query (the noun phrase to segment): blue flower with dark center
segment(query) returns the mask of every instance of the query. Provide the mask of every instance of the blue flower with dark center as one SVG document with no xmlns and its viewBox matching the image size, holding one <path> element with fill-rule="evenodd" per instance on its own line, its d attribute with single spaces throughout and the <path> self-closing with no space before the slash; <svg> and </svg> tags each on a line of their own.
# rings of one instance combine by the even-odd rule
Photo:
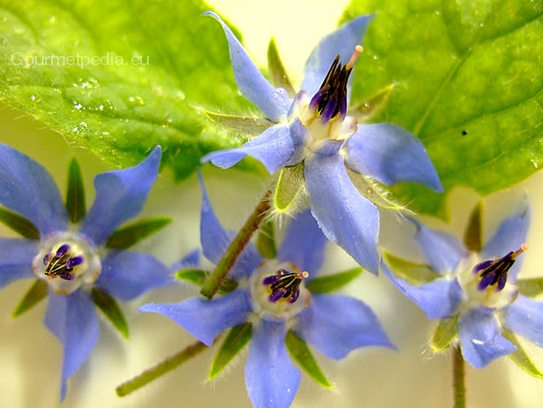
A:
<svg viewBox="0 0 543 408">
<path fill-rule="evenodd" d="M 494 234 L 478 253 L 469 251 L 465 244 L 452 235 L 426 227 L 417 221 L 413 221 L 417 227 L 416 240 L 434 275 L 427 283 L 418 284 L 409 281 L 408 271 L 403 272 L 401 279 L 396 273 L 397 269 L 385 262 L 381 264 L 384 274 L 410 299 L 425 312 L 429 319 L 455 319 L 454 327 L 450 332 L 452 336 L 449 342 L 460 346 L 464 359 L 475 368 L 481 368 L 498 358 L 515 352 L 517 348 L 503 332 L 507 330 L 526 338 L 537 345 L 543 348 L 543 302 L 531 299 L 518 291 L 517 280 L 523 252 L 527 249 L 525 242 L 530 220 L 528 203 L 523 202 L 521 210 L 503 221 Z"/>
<path fill-rule="evenodd" d="M 376 275 L 378 268 L 377 242 L 379 229 L 379 215 L 376 204 L 384 204 L 381 193 L 373 180 L 389 185 L 404 181 L 421 183 L 437 191 L 442 191 L 442 185 L 424 147 L 414 135 L 398 126 L 389 123 L 371 124 L 358 124 L 355 118 L 347 115 L 354 63 L 362 49 L 359 43 L 372 16 L 361 16 L 345 24 L 322 40 L 313 51 L 305 67 L 305 74 L 300 91 L 293 98 L 282 88 L 274 88 L 260 72 L 229 28 L 215 13 L 207 12 L 221 23 L 228 41 L 235 78 L 242 94 L 257 106 L 274 125 L 241 147 L 207 154 L 202 160 L 223 168 L 231 167 L 248 155 L 260 161 L 271 174 L 285 167 L 302 166 L 303 188 L 298 189 L 309 196 L 311 211 L 327 238 L 337 243 L 361 265 Z"/>
<path fill-rule="evenodd" d="M 0 288 L 16 280 L 34 278 L 48 286 L 48 303 L 44 322 L 46 326 L 63 344 L 64 352 L 61 381 L 61 399 L 65 398 L 67 381 L 80 367 L 90 354 L 98 339 L 99 333 L 98 319 L 95 311 L 96 293 L 102 294 L 102 299 L 116 298 L 129 301 L 152 288 L 173 282 L 168 268 L 151 255 L 124 250 L 108 248 L 105 244 L 119 226 L 139 213 L 157 176 L 161 157 L 161 147 L 156 147 L 143 162 L 131 168 L 103 173 L 95 177 L 96 198 L 92 206 L 80 221 L 73 224 L 56 185 L 50 174 L 37 162 L 7 145 L 0 143 L 0 204 L 31 222 L 37 239 L 16 239 L 0 238 Z"/>
<path fill-rule="evenodd" d="M 229 276 L 240 284 L 235 290 L 211 300 L 198 296 L 173 304 L 148 304 L 141 307 L 139 311 L 159 313 L 167 316 L 208 346 L 212 345 L 219 334 L 228 329 L 249 322 L 253 327 L 245 370 L 246 385 L 249 397 L 255 407 L 288 407 L 292 402 L 299 386 L 301 375 L 290 359 L 285 343 L 289 330 L 330 358 L 338 360 L 343 358 L 354 349 L 367 346 L 393 347 L 372 310 L 360 300 L 348 296 L 310 292 L 305 284 L 313 279 L 324 262 L 324 252 L 327 241 L 309 211 L 302 211 L 290 222 L 274 259 L 263 259 L 253 244 L 249 243 L 236 262 Z M 204 254 L 210 261 L 217 263 L 233 238 L 234 234 L 223 229 L 212 208 L 204 189 L 201 218 L 201 242 Z"/>
</svg>

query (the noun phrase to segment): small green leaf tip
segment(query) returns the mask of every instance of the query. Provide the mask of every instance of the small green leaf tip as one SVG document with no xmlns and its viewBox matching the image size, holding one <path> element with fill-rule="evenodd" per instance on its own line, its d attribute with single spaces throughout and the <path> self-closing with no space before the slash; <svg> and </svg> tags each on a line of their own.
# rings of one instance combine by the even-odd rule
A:
<svg viewBox="0 0 543 408">
<path fill-rule="evenodd" d="M 201 287 L 209 276 L 209 272 L 201 269 L 188 268 L 177 271 L 174 276 L 177 280 L 188 282 L 197 286 Z M 227 277 L 222 283 L 218 291 L 221 295 L 222 294 L 230 293 L 238 287 L 238 283 L 234 280 Z"/>
<path fill-rule="evenodd" d="M 404 280 L 413 285 L 420 285 L 428 283 L 437 278 L 439 276 L 434 273 L 428 265 L 415 263 L 396 256 L 391 254 L 384 250 L 382 255 L 384 261 L 392 271 L 397 278 Z"/>
<path fill-rule="evenodd" d="M 504 337 L 512 343 L 516 347 L 516 351 L 515 351 L 507 356 L 520 368 L 527 373 L 536 378 L 543 379 L 543 375 L 539 369 L 535 365 L 529 357 L 528 357 L 514 333 L 502 327 L 502 333 Z"/>
<path fill-rule="evenodd" d="M 8 210 L 0 206 L 0 222 L 2 223 L 15 232 L 21 235 L 22 237 L 30 239 L 39 240 L 40 236 L 38 231 L 34 225 L 28 220 L 18 214 Z"/>
<path fill-rule="evenodd" d="M 32 285 L 24 296 L 21 300 L 16 308 L 12 314 L 13 318 L 18 317 L 31 309 L 47 296 L 48 292 L 48 286 L 46 282 L 40 279 L 36 279 Z"/>
<path fill-rule="evenodd" d="M 66 200 L 65 206 L 71 222 L 75 224 L 79 222 L 86 215 L 86 208 L 85 193 L 80 166 L 75 158 L 73 158 L 70 163 L 68 173 L 68 182 Z"/>
<path fill-rule="evenodd" d="M 429 345 L 434 353 L 441 352 L 447 349 L 458 335 L 458 316 L 453 316 L 455 317 L 445 318 L 440 320 L 432 337 L 430 340 Z"/>
<path fill-rule="evenodd" d="M 217 377 L 232 360 L 244 347 L 250 340 L 252 335 L 252 323 L 244 323 L 243 324 L 233 327 L 228 334 L 216 355 L 212 363 L 208 379 L 211 380 Z"/>
<path fill-rule="evenodd" d="M 129 329 L 126 320 L 122 311 L 114 298 L 104 291 L 94 287 L 91 292 L 94 303 L 103 313 L 114 327 L 127 340 L 129 336 Z"/>
<path fill-rule="evenodd" d="M 355 279 L 363 272 L 363 268 L 358 267 L 343 272 L 331 275 L 318 277 L 310 281 L 306 285 L 307 289 L 313 293 L 328 293 L 333 292 L 340 289 Z"/>
<path fill-rule="evenodd" d="M 256 245 L 259 251 L 262 256 L 268 259 L 275 259 L 277 251 L 275 239 L 275 225 L 273 219 L 271 219 L 264 222 L 261 226 L 258 232 L 256 241 Z"/>
<path fill-rule="evenodd" d="M 141 220 L 121 228 L 113 233 L 108 240 L 106 244 L 106 248 L 117 249 L 127 249 L 162 229 L 170 223 L 172 219 L 168 217 L 156 217 L 156 218 Z"/>
<path fill-rule="evenodd" d="M 290 81 L 280 57 L 279 54 L 276 43 L 274 38 L 272 38 L 269 43 L 267 54 L 268 64 L 268 68 L 271 79 L 272 84 L 276 87 L 282 88 L 288 92 L 289 96 L 294 97 L 296 93 Z"/>
<path fill-rule="evenodd" d="M 332 389 L 333 385 L 326 377 L 322 371 L 306 342 L 300 338 L 290 330 L 286 335 L 285 344 L 290 355 L 307 374 L 319 385 L 328 389 Z"/>
<path fill-rule="evenodd" d="M 468 223 L 463 239 L 466 246 L 470 251 L 476 252 L 480 252 L 482 248 L 482 228 L 483 212 L 484 208 L 482 199 L 480 200 L 472 211 Z"/>
</svg>

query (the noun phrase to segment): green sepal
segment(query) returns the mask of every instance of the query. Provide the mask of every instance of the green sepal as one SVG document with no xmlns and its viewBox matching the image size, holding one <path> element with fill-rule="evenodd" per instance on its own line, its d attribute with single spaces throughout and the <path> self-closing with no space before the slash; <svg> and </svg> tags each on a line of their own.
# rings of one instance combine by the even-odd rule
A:
<svg viewBox="0 0 543 408">
<path fill-rule="evenodd" d="M 543 278 L 532 278 L 530 279 L 520 279 L 516 282 L 519 292 L 528 297 L 532 298 L 537 296 L 543 293 Z"/>
<path fill-rule="evenodd" d="M 288 351 L 290 355 L 299 365 L 316 383 L 325 388 L 332 389 L 333 387 L 322 371 L 319 365 L 305 341 L 297 336 L 294 332 L 289 330 L 286 336 L 285 343 Z"/>
<path fill-rule="evenodd" d="M 383 252 L 383 260 L 394 273 L 395 276 L 413 285 L 420 285 L 428 283 L 437 278 L 439 276 L 434 272 L 433 272 L 429 265 L 415 263 L 396 256 L 384 251 Z"/>
<path fill-rule="evenodd" d="M 294 166 L 282 167 L 279 173 L 273 197 L 273 205 L 275 213 L 283 213 L 288 212 L 291 207 L 297 203 L 300 196 L 304 189 L 304 185 L 305 181 L 304 176 L 304 163 L 302 162 Z"/>
<path fill-rule="evenodd" d="M 232 328 L 225 339 L 215 357 L 212 363 L 209 374 L 208 379 L 211 380 L 217 377 L 230 362 L 243 348 L 250 340 L 252 335 L 252 323 L 243 323 Z"/>
<path fill-rule="evenodd" d="M 205 270 L 190 268 L 180 270 L 175 273 L 174 277 L 179 280 L 188 282 L 200 287 L 206 282 L 209 275 L 209 272 Z M 229 293 L 233 291 L 237 288 L 239 284 L 234 280 L 227 277 L 222 283 L 218 291 L 221 294 L 225 294 Z"/>
<path fill-rule="evenodd" d="M 168 225 L 173 220 L 168 217 L 157 217 L 155 218 L 141 220 L 121 228 L 116 231 L 111 235 L 106 244 L 106 248 L 117 249 L 128 249 L 134 245 Z"/>
<path fill-rule="evenodd" d="M 447 349 L 458 335 L 458 316 L 451 317 L 440 319 L 432 338 L 430 340 L 429 344 L 433 352 L 441 352 Z"/>
<path fill-rule="evenodd" d="M 91 292 L 92 298 L 94 303 L 104 314 L 107 318 L 126 340 L 129 336 L 129 329 L 126 320 L 122 311 L 114 298 L 106 292 L 94 287 Z"/>
<path fill-rule="evenodd" d="M 271 38 L 268 48 L 267 54 L 268 64 L 268 68 L 271 79 L 272 84 L 276 87 L 280 87 L 287 91 L 290 97 L 294 97 L 296 93 L 289 79 L 283 64 L 280 58 L 278 50 L 274 38 Z"/>
<path fill-rule="evenodd" d="M 368 98 L 363 101 L 356 103 L 348 110 L 347 114 L 356 117 L 361 122 L 366 122 L 380 112 L 386 104 L 390 96 L 394 89 L 395 84 L 391 84 L 379 90 Z"/>
<path fill-rule="evenodd" d="M 355 172 L 347 168 L 349 177 L 359 192 L 378 207 L 386 210 L 397 211 L 402 211 L 406 210 L 406 207 L 395 199 L 388 187 L 378 182 L 370 177 L 360 173 Z"/>
<path fill-rule="evenodd" d="M 264 222 L 259 229 L 256 241 L 257 248 L 262 256 L 268 259 L 275 259 L 277 250 L 276 246 L 275 237 L 275 230 L 274 221 L 271 219 Z"/>
<path fill-rule="evenodd" d="M 325 276 L 321 276 L 311 280 L 306 284 L 306 288 L 313 293 L 329 293 L 337 290 L 341 288 L 349 283 L 356 278 L 363 272 L 363 268 L 357 267 L 343 272 L 331 275 Z"/>
<path fill-rule="evenodd" d="M 86 215 L 86 206 L 84 186 L 80 167 L 76 159 L 74 157 L 70 163 L 68 173 L 68 182 L 66 200 L 65 206 L 70 220 L 74 224 L 79 222 Z"/>
<path fill-rule="evenodd" d="M 8 210 L 0 206 L 0 222 L 20 235 L 25 238 L 39 240 L 40 236 L 37 229 L 30 221 L 18 214 Z"/>
<path fill-rule="evenodd" d="M 482 228 L 483 206 L 483 202 L 479 201 L 473 210 L 470 216 L 468 223 L 463 239 L 466 246 L 470 251 L 476 252 L 480 252 L 482 248 Z"/>
<path fill-rule="evenodd" d="M 518 340 L 514 333 L 502 327 L 502 332 L 503 336 L 513 344 L 517 349 L 517 350 L 507 356 L 517 365 L 517 366 L 527 373 L 531 375 L 536 378 L 543 379 L 543 375 L 527 355 Z"/>
<path fill-rule="evenodd" d="M 206 117 L 214 123 L 222 127 L 240 134 L 242 135 L 255 136 L 259 135 L 274 124 L 274 123 L 265 118 L 256 116 L 245 116 L 225 114 L 214 112 L 201 108 L 198 110 Z"/>
<path fill-rule="evenodd" d="M 35 306 L 48 295 L 48 284 L 44 281 L 40 279 L 36 279 L 32 285 L 28 290 L 15 309 L 12 314 L 12 317 L 18 317 L 28 311 Z"/>
</svg>

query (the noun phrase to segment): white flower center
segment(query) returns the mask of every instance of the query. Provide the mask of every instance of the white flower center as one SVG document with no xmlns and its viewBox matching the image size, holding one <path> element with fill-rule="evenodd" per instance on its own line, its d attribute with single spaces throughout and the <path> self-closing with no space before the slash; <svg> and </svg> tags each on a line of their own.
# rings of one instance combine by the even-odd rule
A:
<svg viewBox="0 0 543 408">
<path fill-rule="evenodd" d="M 39 278 L 46 281 L 57 294 L 70 294 L 85 284 L 93 283 L 99 277 L 101 270 L 101 263 L 100 258 L 91 244 L 82 236 L 75 233 L 67 232 L 50 235 L 41 245 L 41 249 L 37 256 L 33 259 L 33 270 L 35 275 Z"/>
<path fill-rule="evenodd" d="M 466 297 L 466 307 L 470 308 L 472 307 L 483 306 L 494 309 L 500 309 L 512 303 L 516 298 L 518 294 L 518 287 L 507 280 L 503 289 L 499 290 L 496 284 L 491 285 L 482 290 L 478 287 L 481 279 L 478 273 L 474 272 L 474 267 L 483 261 L 476 253 L 472 253 L 469 257 L 464 258 L 459 264 L 455 273 L 459 283 L 463 290 Z"/>
<path fill-rule="evenodd" d="M 253 274 L 250 279 L 248 288 L 252 307 L 255 314 L 261 319 L 285 321 L 293 317 L 303 310 L 309 304 L 310 298 L 310 293 L 300 281 L 292 282 L 299 274 L 300 280 L 308 276 L 307 272 L 302 272 L 294 265 L 288 262 L 279 264 L 275 261 L 267 261 L 262 264 Z M 270 280 L 273 276 L 286 277 L 285 272 L 293 276 L 287 276 L 288 282 L 280 282 L 276 287 L 275 291 L 272 289 L 273 285 L 264 283 L 265 279 Z M 277 299 L 274 299 L 274 294 L 280 294 L 283 293 L 286 297 L 281 296 Z M 292 288 L 291 284 L 298 284 L 297 288 Z M 300 293 L 295 293 L 297 289 Z"/>
</svg>

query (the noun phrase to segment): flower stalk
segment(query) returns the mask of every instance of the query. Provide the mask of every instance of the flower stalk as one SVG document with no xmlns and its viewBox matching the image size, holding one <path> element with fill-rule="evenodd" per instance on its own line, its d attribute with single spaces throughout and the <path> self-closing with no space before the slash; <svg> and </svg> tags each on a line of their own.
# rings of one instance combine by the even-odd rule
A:
<svg viewBox="0 0 543 408">
<path fill-rule="evenodd" d="M 256 230 L 257 230 L 266 217 L 271 207 L 270 199 L 271 189 L 268 189 L 232 242 L 229 246 L 211 274 L 203 285 L 200 293 L 208 299 L 212 299 L 217 292 L 223 282 L 226 278 L 228 273 L 247 244 Z"/>
<path fill-rule="evenodd" d="M 465 374 L 465 366 L 464 359 L 462 355 L 460 347 L 453 347 L 453 388 L 454 404 L 454 408 L 465 408 L 466 406 Z"/>
<path fill-rule="evenodd" d="M 208 348 L 204 343 L 198 341 L 188 346 L 181 351 L 167 358 L 155 366 L 147 370 L 130 380 L 120 385 L 116 388 L 116 392 L 119 397 L 122 397 L 128 395 L 151 382 L 159 378 L 169 372 L 175 369 L 187 361 L 196 356 Z"/>
</svg>

